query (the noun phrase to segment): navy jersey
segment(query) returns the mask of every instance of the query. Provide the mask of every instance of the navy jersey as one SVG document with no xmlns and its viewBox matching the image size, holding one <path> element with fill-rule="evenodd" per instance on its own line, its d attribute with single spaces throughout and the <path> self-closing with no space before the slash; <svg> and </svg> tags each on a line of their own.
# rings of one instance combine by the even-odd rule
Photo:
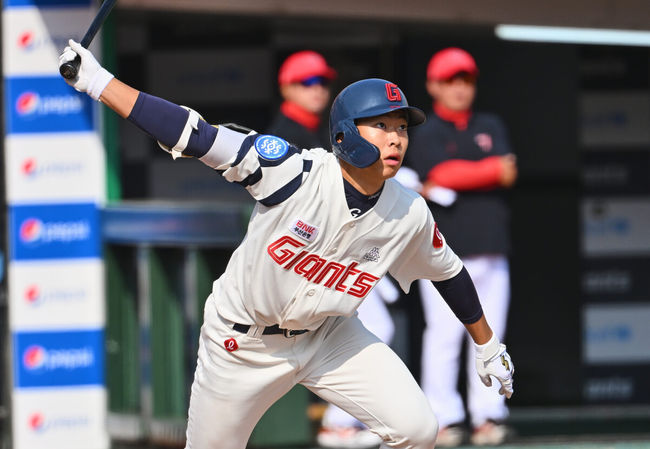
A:
<svg viewBox="0 0 650 449">
<path fill-rule="evenodd" d="M 405 164 L 416 171 L 422 181 L 426 180 L 431 169 L 439 163 L 452 159 L 476 161 L 492 156 L 504 155 L 512 152 L 503 122 L 496 115 L 481 113 L 474 113 L 465 130 L 458 130 L 453 123 L 442 119 L 436 114 L 432 112 L 427 115 L 427 122 L 411 130 L 409 148 L 406 155 Z M 458 192 L 457 200 L 449 207 L 444 207 L 432 202 L 427 202 L 446 239 L 460 257 L 482 254 L 506 254 L 509 250 L 509 211 L 503 188 L 490 189 Z"/>
</svg>

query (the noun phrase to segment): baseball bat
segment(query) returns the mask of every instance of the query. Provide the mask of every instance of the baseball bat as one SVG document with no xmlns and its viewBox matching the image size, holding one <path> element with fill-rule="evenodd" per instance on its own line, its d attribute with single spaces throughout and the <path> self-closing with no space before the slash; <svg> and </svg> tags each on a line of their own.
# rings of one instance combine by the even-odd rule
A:
<svg viewBox="0 0 650 449">
<path fill-rule="evenodd" d="M 101 26 L 118 0 L 104 0 L 88 29 L 82 39 L 80 43 L 83 48 L 88 48 L 94 37 Z M 77 75 L 81 60 L 80 56 L 78 54 L 74 60 L 65 63 L 60 66 L 60 74 L 67 79 L 74 79 Z"/>
</svg>

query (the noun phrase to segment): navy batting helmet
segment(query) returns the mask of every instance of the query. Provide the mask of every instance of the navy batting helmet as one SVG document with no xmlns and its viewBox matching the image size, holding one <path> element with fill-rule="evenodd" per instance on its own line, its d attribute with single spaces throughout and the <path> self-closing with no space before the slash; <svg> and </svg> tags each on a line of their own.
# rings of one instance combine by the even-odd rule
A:
<svg viewBox="0 0 650 449">
<path fill-rule="evenodd" d="M 360 135 L 355 123 L 356 119 L 373 117 L 398 110 L 405 110 L 408 115 L 408 126 L 414 126 L 425 122 L 425 115 L 422 110 L 408 105 L 407 99 L 396 84 L 382 79 L 365 79 L 349 85 L 338 94 L 333 103 L 330 113 L 330 138 L 334 154 L 341 159 L 356 167 L 363 168 L 372 164 L 379 159 L 379 149 Z"/>
</svg>

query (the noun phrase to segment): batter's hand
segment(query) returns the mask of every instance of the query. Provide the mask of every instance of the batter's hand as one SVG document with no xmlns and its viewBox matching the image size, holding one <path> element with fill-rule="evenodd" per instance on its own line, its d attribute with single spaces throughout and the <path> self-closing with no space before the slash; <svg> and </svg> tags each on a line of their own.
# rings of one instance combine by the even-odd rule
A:
<svg viewBox="0 0 650 449">
<path fill-rule="evenodd" d="M 69 80 L 64 78 L 66 82 L 78 91 L 88 93 L 93 99 L 98 100 L 106 86 L 114 76 L 101 66 L 90 51 L 70 38 L 69 43 L 59 58 L 59 66 L 67 62 L 73 61 L 78 54 L 82 60 L 76 78 Z"/>
<path fill-rule="evenodd" d="M 513 393 L 513 382 L 514 366 L 510 357 L 506 350 L 506 346 L 500 343 L 497 337 L 493 334 L 492 338 L 486 343 L 482 345 L 475 345 L 476 353 L 476 366 L 478 374 L 484 384 L 489 387 L 492 385 L 492 375 L 501 383 L 500 394 L 504 394 L 509 399 Z"/>
</svg>

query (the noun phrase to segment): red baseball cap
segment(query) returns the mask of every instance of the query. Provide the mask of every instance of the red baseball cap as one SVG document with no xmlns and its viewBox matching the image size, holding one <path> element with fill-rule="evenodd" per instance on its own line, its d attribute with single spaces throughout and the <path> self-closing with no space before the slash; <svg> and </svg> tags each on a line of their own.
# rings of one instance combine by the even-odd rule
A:
<svg viewBox="0 0 650 449">
<path fill-rule="evenodd" d="M 336 78 L 337 72 L 328 65 L 324 57 L 320 54 L 314 51 L 308 50 L 297 52 L 291 55 L 284 61 L 279 70 L 278 77 L 279 85 L 284 85 L 305 80 L 312 77 L 319 76 L 323 77 L 329 80 Z"/>
<path fill-rule="evenodd" d="M 447 80 L 451 78 L 455 75 L 461 72 L 465 72 L 476 76 L 479 72 L 474 58 L 466 51 L 462 49 L 454 47 L 450 47 L 442 50 L 434 54 L 430 60 L 427 69 L 427 79 L 434 80 Z"/>
</svg>

